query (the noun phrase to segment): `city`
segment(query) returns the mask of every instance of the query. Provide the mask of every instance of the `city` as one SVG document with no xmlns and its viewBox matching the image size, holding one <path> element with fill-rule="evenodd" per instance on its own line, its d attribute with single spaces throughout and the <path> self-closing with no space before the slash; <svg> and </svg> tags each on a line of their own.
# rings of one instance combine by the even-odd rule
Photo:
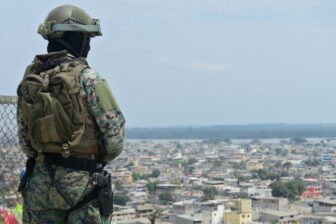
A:
<svg viewBox="0 0 336 224">
<path fill-rule="evenodd" d="M 114 175 L 115 207 L 112 223 L 155 223 L 194 223 L 212 224 L 223 223 L 232 224 L 255 223 L 335 223 L 336 198 L 335 153 L 336 141 L 331 139 L 298 139 L 246 140 L 194 140 L 174 141 L 170 140 L 142 141 L 129 140 L 126 145 L 126 149 L 118 159 L 108 167 Z"/>
</svg>

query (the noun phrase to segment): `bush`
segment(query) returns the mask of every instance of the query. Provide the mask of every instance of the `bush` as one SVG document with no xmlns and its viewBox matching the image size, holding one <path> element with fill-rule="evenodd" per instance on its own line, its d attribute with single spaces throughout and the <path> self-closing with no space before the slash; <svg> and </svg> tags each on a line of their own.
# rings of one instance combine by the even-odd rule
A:
<svg viewBox="0 0 336 224">
<path fill-rule="evenodd" d="M 301 196 L 305 189 L 305 185 L 303 181 L 301 180 L 294 180 L 285 183 L 277 181 L 272 183 L 270 186 L 272 190 L 272 195 L 275 197 L 283 197 L 287 198 L 291 201 L 298 200 L 300 196 Z"/>
<path fill-rule="evenodd" d="M 118 205 L 125 206 L 128 201 L 130 201 L 130 198 L 126 195 L 121 194 L 117 193 L 114 196 L 114 204 Z"/>
<path fill-rule="evenodd" d="M 163 192 L 165 193 L 161 193 L 159 196 L 159 200 L 164 204 L 168 204 L 166 203 L 173 201 L 172 195 L 168 192 Z"/>
</svg>

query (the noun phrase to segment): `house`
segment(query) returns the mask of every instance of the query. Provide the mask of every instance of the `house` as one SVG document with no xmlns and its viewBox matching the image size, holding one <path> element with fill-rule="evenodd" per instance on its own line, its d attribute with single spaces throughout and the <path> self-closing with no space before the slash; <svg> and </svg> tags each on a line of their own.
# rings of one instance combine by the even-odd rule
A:
<svg viewBox="0 0 336 224">
<path fill-rule="evenodd" d="M 316 213 L 329 213 L 333 214 L 336 213 L 336 199 L 334 198 L 323 198 L 321 199 L 315 199 L 315 201 L 313 201 L 313 212 Z"/>
<path fill-rule="evenodd" d="M 114 211 L 112 217 L 112 223 L 118 223 L 122 221 L 126 221 L 131 220 L 136 218 L 136 213 L 135 209 L 130 207 L 126 207 L 114 205 Z"/>
<path fill-rule="evenodd" d="M 247 224 L 252 222 L 252 217 L 251 213 L 243 213 L 235 211 L 231 212 L 225 212 L 224 219 L 224 223 L 227 224 Z"/>
<path fill-rule="evenodd" d="M 235 199 L 230 202 L 231 207 L 231 211 L 225 211 L 224 216 L 224 223 L 227 224 L 247 224 L 252 222 L 252 204 L 250 199 Z"/>
<path fill-rule="evenodd" d="M 268 209 L 266 209 L 260 212 L 260 221 L 269 222 L 273 223 L 274 222 L 278 223 L 279 224 L 299 224 L 300 222 L 300 217 L 297 211 L 283 211 Z"/>
<path fill-rule="evenodd" d="M 200 214 L 196 215 L 176 215 L 175 219 L 175 223 L 178 224 L 204 224 L 203 221 L 203 220 Z"/>
<path fill-rule="evenodd" d="M 265 197 L 256 196 L 252 197 L 252 204 L 253 208 L 263 209 L 282 210 L 287 210 L 288 208 L 288 199 L 284 198 L 272 197 Z"/>
</svg>

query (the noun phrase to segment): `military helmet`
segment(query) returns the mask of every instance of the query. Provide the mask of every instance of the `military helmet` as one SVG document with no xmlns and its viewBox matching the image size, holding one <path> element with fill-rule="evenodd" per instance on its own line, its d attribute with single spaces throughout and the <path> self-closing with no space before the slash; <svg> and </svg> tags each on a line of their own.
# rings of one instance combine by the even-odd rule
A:
<svg viewBox="0 0 336 224">
<path fill-rule="evenodd" d="M 52 38 L 53 39 L 57 39 L 62 37 L 65 32 L 80 32 L 89 34 L 89 36 L 93 37 L 102 35 L 100 27 L 99 19 L 94 19 L 87 13 L 83 10 L 78 7 L 71 5 L 63 5 L 57 7 L 50 11 L 44 22 L 45 23 L 40 24 L 38 28 L 38 34 L 42 35 L 43 38 L 48 39 Z"/>
</svg>

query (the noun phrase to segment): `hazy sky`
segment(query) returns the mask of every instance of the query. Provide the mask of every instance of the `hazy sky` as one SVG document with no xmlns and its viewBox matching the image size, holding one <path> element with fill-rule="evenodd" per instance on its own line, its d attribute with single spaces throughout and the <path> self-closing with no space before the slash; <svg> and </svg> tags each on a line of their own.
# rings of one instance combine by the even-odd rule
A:
<svg viewBox="0 0 336 224">
<path fill-rule="evenodd" d="M 336 123 L 336 0 L 152 0 L 120 0 L 78 1 L 12 0 L 2 2 L 1 21 L 1 72 L 0 95 L 14 95 L 26 65 L 31 62 L 35 54 L 45 53 L 46 43 L 36 32 L 37 28 L 52 8 L 62 4 L 74 4 L 81 7 L 94 17 L 101 20 L 103 36 L 92 39 L 91 50 L 88 59 L 91 66 L 102 74 L 109 82 L 125 115 L 128 127 L 194 125 L 269 123 Z"/>
</svg>

